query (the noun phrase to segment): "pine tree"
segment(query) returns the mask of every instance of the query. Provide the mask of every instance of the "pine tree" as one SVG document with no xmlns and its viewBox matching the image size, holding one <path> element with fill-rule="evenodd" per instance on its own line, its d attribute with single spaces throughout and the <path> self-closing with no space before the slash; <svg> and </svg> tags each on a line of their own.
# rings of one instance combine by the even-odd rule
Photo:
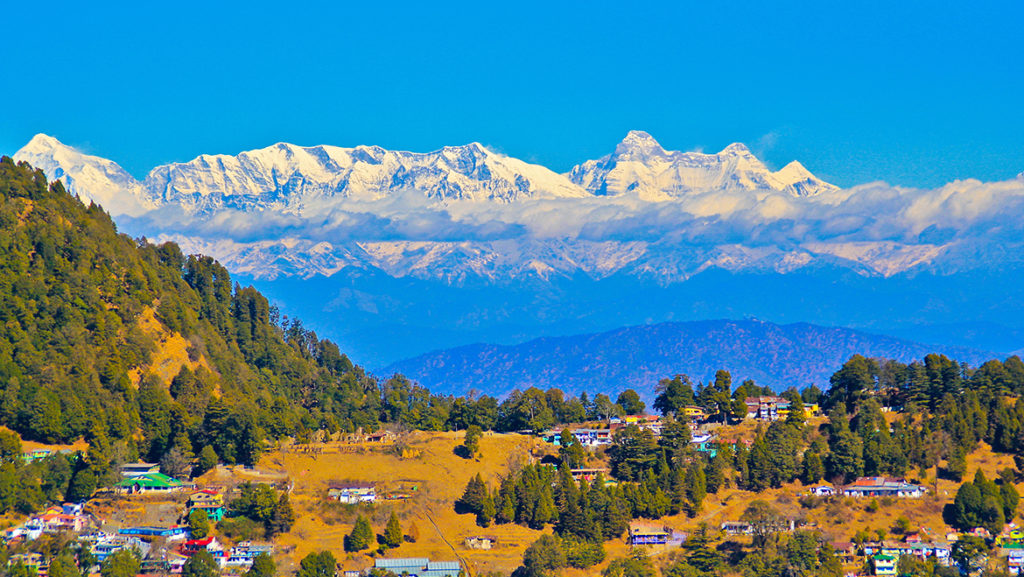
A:
<svg viewBox="0 0 1024 577">
<path fill-rule="evenodd" d="M 219 568 L 217 562 L 213 557 L 211 553 L 205 550 L 201 550 L 186 561 L 182 569 L 181 577 L 217 577 L 219 574 Z"/>
<path fill-rule="evenodd" d="M 822 479 L 824 472 L 821 460 L 817 453 L 812 450 L 809 450 L 804 453 L 802 467 L 803 471 L 801 477 L 803 482 L 808 485 L 817 483 Z"/>
<path fill-rule="evenodd" d="M 373 530 L 365 516 L 359 515 L 356 521 L 352 531 L 345 540 L 344 545 L 345 550 L 351 552 L 357 552 L 370 547 L 374 540 L 374 535 Z"/>
<path fill-rule="evenodd" d="M 488 527 L 494 519 L 496 512 L 494 500 L 490 492 L 485 487 L 484 492 L 484 496 L 481 504 L 480 509 L 477 513 L 476 522 L 480 527 Z"/>
<path fill-rule="evenodd" d="M 671 510 L 674 515 L 685 510 L 687 506 L 687 487 L 685 470 L 681 466 L 676 468 L 673 474 L 673 479 L 671 503 Z"/>
<path fill-rule="evenodd" d="M 480 475 L 478 474 L 469 480 L 462 496 L 456 503 L 456 510 L 461 513 L 472 513 L 479 514 L 481 511 L 488 493 L 487 488 Z"/>
<path fill-rule="evenodd" d="M 771 467 L 773 458 L 772 451 L 767 442 L 763 434 L 759 433 L 751 446 L 747 469 L 748 473 L 744 478 L 745 488 L 755 492 L 763 490 L 771 486 L 772 471 Z"/>
<path fill-rule="evenodd" d="M 536 529 L 542 529 L 544 525 L 557 519 L 557 510 L 549 487 L 547 490 L 541 491 L 533 511 L 530 527 Z"/>
<path fill-rule="evenodd" d="M 717 570 L 721 564 L 721 557 L 715 550 L 710 547 L 710 541 L 707 535 L 707 527 L 705 523 L 701 523 L 699 528 L 684 542 L 683 547 L 686 552 L 686 558 L 688 563 L 703 574 L 711 574 Z"/>
<path fill-rule="evenodd" d="M 273 510 L 272 517 L 267 525 L 268 533 L 271 536 L 288 532 L 294 524 L 295 520 L 295 514 L 292 507 L 287 493 L 283 493 L 279 499 Z"/>
<path fill-rule="evenodd" d="M 613 495 L 610 499 L 608 505 L 605 509 L 601 523 L 603 534 L 605 540 L 616 539 L 622 536 L 629 524 L 630 516 L 626 510 L 622 497 Z"/>
<path fill-rule="evenodd" d="M 839 482 L 848 482 L 858 477 L 862 476 L 864 468 L 863 450 L 861 439 L 852 433 L 848 427 L 841 427 L 839 431 L 829 439 L 830 450 L 827 466 L 829 477 L 842 480 Z"/>
<path fill-rule="evenodd" d="M 497 507 L 495 518 L 497 523 L 502 524 L 514 522 L 516 517 L 515 498 L 515 485 L 513 480 L 510 478 L 503 481 L 499 492 L 500 502 Z"/>
<path fill-rule="evenodd" d="M 274 577 L 276 573 L 276 565 L 271 556 L 265 553 L 259 553 L 253 560 L 251 568 L 243 574 L 243 577 Z"/>
<path fill-rule="evenodd" d="M 403 541 L 403 535 L 399 520 L 396 514 L 392 512 L 385 530 L 383 540 L 385 545 L 391 548 L 399 547 Z"/>
<path fill-rule="evenodd" d="M 688 469 L 686 479 L 686 489 L 690 515 L 693 516 L 702 509 L 703 501 L 706 496 L 706 480 L 705 473 L 701 464 L 697 461 L 693 461 Z"/>
<path fill-rule="evenodd" d="M 954 450 L 952 455 L 947 460 L 946 472 L 954 481 L 962 481 L 967 469 L 966 457 L 966 453 L 963 448 L 957 447 Z"/>
<path fill-rule="evenodd" d="M 717 454 L 711 458 L 707 472 L 706 487 L 708 493 L 717 493 L 725 483 L 725 471 L 724 456 Z"/>
<path fill-rule="evenodd" d="M 1003 472 L 1009 472 L 1009 477 L 1004 476 L 1000 487 L 1001 499 L 1003 504 L 1005 520 L 1009 523 L 1016 517 L 1016 513 L 1020 500 L 1019 493 L 1013 484 L 1012 473 L 1008 469 Z"/>
</svg>

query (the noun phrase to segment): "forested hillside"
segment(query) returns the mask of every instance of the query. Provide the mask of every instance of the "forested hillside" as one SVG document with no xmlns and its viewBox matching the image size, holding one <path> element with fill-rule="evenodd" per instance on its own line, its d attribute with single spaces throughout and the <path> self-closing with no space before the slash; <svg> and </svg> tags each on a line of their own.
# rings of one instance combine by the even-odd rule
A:
<svg viewBox="0 0 1024 577">
<path fill-rule="evenodd" d="M 509 346 L 481 344 L 437 351 L 390 365 L 383 374 L 401 373 L 437 392 L 460 394 L 473 389 L 486 390 L 492 394 L 505 394 L 518 387 L 535 386 L 544 389 L 555 387 L 574 395 L 583 391 L 613 393 L 625 387 L 632 387 L 648 398 L 653 397 L 652 385 L 664 376 L 685 373 L 700 381 L 707 381 L 723 366 L 739 379 L 749 379 L 780 390 L 790 387 L 825 386 L 833 373 L 853 354 L 911 362 L 935 351 L 977 366 L 997 355 L 957 347 L 936 347 L 840 327 L 825 327 L 804 323 L 782 325 L 756 320 L 707 320 L 634 326 L 596 334 L 544 338 Z"/>
<path fill-rule="evenodd" d="M 97 475 L 109 470 L 110 462 L 134 458 L 157 460 L 175 450 L 185 457 L 211 450 L 226 462 L 254 462 L 265 439 L 312 430 L 376 428 L 383 407 L 381 387 L 328 341 L 320 339 L 295 319 L 282 318 L 257 290 L 233 285 L 227 270 L 208 257 L 186 256 L 173 242 L 159 245 L 118 234 L 108 214 L 97 205 L 85 206 L 58 182 L 48 183 L 43 173 L 5 157 L 0 162 L 0 422 L 27 439 L 55 444 L 83 437 L 94 446 Z M 163 332 L 181 334 L 187 341 L 187 356 L 197 364 L 194 372 L 185 365 L 170 383 L 162 382 L 148 366 L 158 343 L 138 326 L 141 316 L 154 310 Z M 400 388 L 393 396 L 399 402 L 410 399 L 411 384 L 401 381 L 383 388 Z M 430 395 L 421 391 L 416 398 L 429 406 Z"/>
</svg>

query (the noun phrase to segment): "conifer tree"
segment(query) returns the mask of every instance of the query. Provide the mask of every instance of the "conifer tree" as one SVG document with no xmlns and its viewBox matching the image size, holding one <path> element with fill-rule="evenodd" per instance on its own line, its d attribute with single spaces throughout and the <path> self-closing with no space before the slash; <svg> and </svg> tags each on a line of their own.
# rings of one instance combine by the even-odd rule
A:
<svg viewBox="0 0 1024 577">
<path fill-rule="evenodd" d="M 689 465 L 686 477 L 686 489 L 690 515 L 693 516 L 702 509 L 703 503 L 706 496 L 706 481 L 705 472 L 699 462 L 695 461 Z"/>
<path fill-rule="evenodd" d="M 510 476 L 502 481 L 499 491 L 499 499 L 496 505 L 495 521 L 500 524 L 510 523 L 515 521 L 516 510 L 515 509 L 515 483 Z"/>
<path fill-rule="evenodd" d="M 708 493 L 717 493 L 724 484 L 726 471 L 725 470 L 724 458 L 721 454 L 717 454 L 710 459 L 706 477 L 706 488 Z"/>
<path fill-rule="evenodd" d="M 698 570 L 702 574 L 712 574 L 721 566 L 721 557 L 715 550 L 710 547 L 710 540 L 707 534 L 707 524 L 701 523 L 698 529 L 683 544 L 687 563 Z"/>
<path fill-rule="evenodd" d="M 266 553 L 259 553 L 253 560 L 251 568 L 243 574 L 243 577 L 273 577 L 276 573 L 276 565 L 271 556 Z"/>
<path fill-rule="evenodd" d="M 671 504 L 671 510 L 674 515 L 685 510 L 688 504 L 686 474 L 684 468 L 680 466 L 675 469 L 673 473 L 673 478 Z"/>
<path fill-rule="evenodd" d="M 346 538 L 344 544 L 345 550 L 351 552 L 357 552 L 370 547 L 374 540 L 374 534 L 368 520 L 364 516 L 359 515 L 355 523 L 352 531 Z"/>
<path fill-rule="evenodd" d="M 804 453 L 802 467 L 802 473 L 801 478 L 804 483 L 810 485 L 818 482 L 822 479 L 824 472 L 822 463 L 820 458 L 814 450 L 809 450 Z"/>
<path fill-rule="evenodd" d="M 267 525 L 268 534 L 272 536 L 275 535 L 288 532 L 294 524 L 295 520 L 295 515 L 287 493 L 282 493 L 273 509 L 272 515 Z"/>
<path fill-rule="evenodd" d="M 469 480 L 462 496 L 456 503 L 457 511 L 468 513 L 480 513 L 488 493 L 486 486 L 479 473 Z"/>
<path fill-rule="evenodd" d="M 403 533 L 397 515 L 392 511 L 384 533 L 383 540 L 385 545 L 391 548 L 399 547 L 403 541 Z"/>
<path fill-rule="evenodd" d="M 482 527 L 488 527 L 494 519 L 496 512 L 496 507 L 492 496 L 485 486 L 483 499 L 476 517 L 476 523 Z"/>
</svg>

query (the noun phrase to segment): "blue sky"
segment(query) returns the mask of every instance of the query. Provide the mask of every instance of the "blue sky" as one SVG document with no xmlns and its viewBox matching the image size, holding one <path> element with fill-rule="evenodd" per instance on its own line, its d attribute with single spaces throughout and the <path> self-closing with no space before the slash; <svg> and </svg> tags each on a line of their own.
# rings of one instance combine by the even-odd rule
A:
<svg viewBox="0 0 1024 577">
<path fill-rule="evenodd" d="M 776 168 L 796 158 L 821 177 L 844 186 L 880 179 L 896 185 L 935 186 L 957 178 L 1007 179 L 1024 170 L 1024 52 L 1019 38 L 1024 12 L 1020 2 L 715 2 L 613 3 L 552 1 L 501 3 L 242 3 L 50 3 L 42 10 L 24 2 L 5 7 L 0 42 L 6 59 L 0 82 L 0 153 L 12 154 L 39 131 L 92 153 L 111 158 L 140 178 L 156 164 L 190 159 L 201 153 L 232 153 L 284 141 L 300 144 L 374 145 L 420 152 L 476 140 L 502 152 L 563 171 L 578 162 L 607 154 L 629 129 L 647 130 L 669 149 L 716 151 L 733 141 L 743 141 Z"/>
</svg>

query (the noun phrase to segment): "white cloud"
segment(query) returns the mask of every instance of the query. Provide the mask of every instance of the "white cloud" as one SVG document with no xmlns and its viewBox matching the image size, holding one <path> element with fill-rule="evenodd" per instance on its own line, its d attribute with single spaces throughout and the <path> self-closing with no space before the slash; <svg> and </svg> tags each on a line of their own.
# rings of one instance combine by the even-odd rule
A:
<svg viewBox="0 0 1024 577">
<path fill-rule="evenodd" d="M 524 242 L 576 241 L 581 242 L 638 241 L 692 254 L 693 263 L 716 259 L 724 267 L 743 259 L 775 259 L 778 267 L 803 265 L 810 254 L 829 255 L 859 262 L 887 275 L 932 261 L 955 258 L 959 251 L 985 252 L 1024 242 L 1024 223 L 1018 216 L 1024 208 L 1024 180 L 989 183 L 965 179 L 936 189 L 899 188 L 877 182 L 809 197 L 742 191 L 725 191 L 686 195 L 669 201 L 651 202 L 628 196 L 528 200 L 508 203 L 457 201 L 439 204 L 414 191 L 377 201 L 354 202 L 336 199 L 296 211 L 222 209 L 202 220 L 167 207 L 121 223 L 132 230 L 241 242 L 276 241 L 283 238 L 302 239 L 304 250 L 323 241 L 339 247 L 354 242 L 392 242 L 421 241 L 451 243 L 465 241 L 487 243 L 491 252 L 513 251 Z M 622 267 L 637 255 L 635 244 L 617 261 Z M 736 253 L 738 247 L 771 249 L 766 252 Z M 571 261 L 582 257 L 565 255 Z"/>
</svg>

